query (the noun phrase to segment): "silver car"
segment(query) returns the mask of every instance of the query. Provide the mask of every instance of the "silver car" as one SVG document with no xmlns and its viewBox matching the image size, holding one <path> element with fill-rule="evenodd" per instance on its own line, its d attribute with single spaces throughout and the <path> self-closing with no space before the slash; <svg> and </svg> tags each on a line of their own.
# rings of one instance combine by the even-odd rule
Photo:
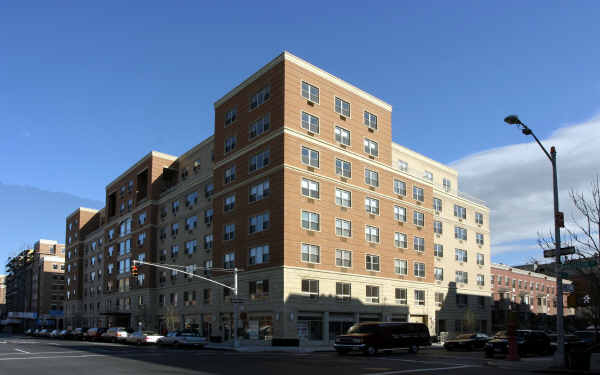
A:
<svg viewBox="0 0 600 375">
<path fill-rule="evenodd" d="M 198 331 L 194 330 L 183 330 L 181 331 L 176 331 L 170 332 L 165 336 L 159 339 L 157 343 L 164 345 L 172 345 L 177 347 L 184 346 L 193 346 L 202 347 L 207 344 L 207 339 L 201 335 Z"/>
</svg>

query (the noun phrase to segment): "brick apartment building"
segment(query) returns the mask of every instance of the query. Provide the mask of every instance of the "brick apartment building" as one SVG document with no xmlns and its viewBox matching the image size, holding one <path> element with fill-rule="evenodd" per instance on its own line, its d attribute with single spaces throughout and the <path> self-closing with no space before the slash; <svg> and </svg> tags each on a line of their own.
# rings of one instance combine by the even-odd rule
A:
<svg viewBox="0 0 600 375">
<path fill-rule="evenodd" d="M 201 280 L 142 265 L 136 280 L 129 275 L 133 258 L 171 265 L 204 267 L 197 273 L 231 284 L 231 273 L 202 270 L 240 268 L 239 295 L 247 301 L 241 307 L 241 333 L 245 338 L 298 337 L 304 342 L 327 342 L 355 322 L 372 320 L 425 322 L 432 332 L 448 331 L 451 335 L 465 330 L 489 330 L 491 300 L 489 211 L 485 203 L 458 191 L 457 171 L 392 142 L 391 105 L 285 51 L 215 103 L 215 134 L 179 157 L 152 151 L 106 186 L 106 207 L 99 211 L 79 207 L 66 219 L 67 268 L 66 325 L 116 325 L 137 326 L 138 322 L 157 328 L 196 327 L 211 336 L 231 337 L 233 312 L 230 290 Z"/>
<path fill-rule="evenodd" d="M 5 320 L 6 318 L 6 275 L 0 275 L 0 320 Z"/>
<path fill-rule="evenodd" d="M 545 329 L 555 329 L 556 325 L 555 317 L 557 312 L 556 305 L 556 278 L 547 275 L 500 264 L 491 264 L 491 283 L 494 303 L 492 309 L 492 328 L 496 331 L 506 329 L 509 321 L 509 312 L 514 311 L 518 312 L 518 323 L 520 328 Z M 567 307 L 567 298 L 571 289 L 572 281 L 563 279 L 564 290 L 563 295 L 564 317 L 574 315 L 574 309 Z"/>
<path fill-rule="evenodd" d="M 63 310 L 64 298 L 64 260 L 65 246 L 55 241 L 41 239 L 34 244 L 33 249 L 27 249 L 9 260 L 6 267 L 8 272 L 6 279 L 6 297 L 7 323 L 12 325 L 19 329 L 34 327 L 62 327 L 64 314 Z"/>
</svg>

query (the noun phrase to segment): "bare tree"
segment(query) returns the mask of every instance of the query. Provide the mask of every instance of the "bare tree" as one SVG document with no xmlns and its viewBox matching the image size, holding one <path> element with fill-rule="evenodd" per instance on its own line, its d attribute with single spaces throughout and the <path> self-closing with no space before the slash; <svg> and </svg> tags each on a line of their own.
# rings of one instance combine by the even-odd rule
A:
<svg viewBox="0 0 600 375">
<path fill-rule="evenodd" d="M 590 184 L 590 191 L 586 193 L 570 189 L 569 198 L 575 209 L 570 218 L 570 222 L 566 229 L 567 235 L 564 241 L 565 245 L 574 246 L 576 250 L 575 254 L 567 256 L 567 262 L 575 263 L 579 293 L 583 292 L 589 297 L 587 306 L 583 310 L 584 314 L 595 327 L 597 338 L 600 325 L 600 270 L 586 261 L 599 263 L 600 257 L 600 175 L 596 175 Z M 555 248 L 554 237 L 550 231 L 548 235 L 538 234 L 538 245 L 543 249 Z"/>
</svg>

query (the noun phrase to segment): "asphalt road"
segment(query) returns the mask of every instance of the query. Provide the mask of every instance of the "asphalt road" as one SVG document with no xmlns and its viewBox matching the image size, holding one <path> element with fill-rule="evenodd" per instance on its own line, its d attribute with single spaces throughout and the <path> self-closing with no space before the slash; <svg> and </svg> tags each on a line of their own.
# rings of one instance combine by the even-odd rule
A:
<svg viewBox="0 0 600 375">
<path fill-rule="evenodd" d="M 485 370 L 486 375 L 515 373 L 514 369 L 498 367 L 490 367 L 481 353 L 449 353 L 442 350 L 423 350 L 417 354 L 409 354 L 405 351 L 401 351 L 369 357 L 355 355 L 339 356 L 335 353 L 243 353 L 204 349 L 182 349 L 162 348 L 154 346 L 140 347 L 117 344 L 81 342 L 19 337 L 0 337 L 0 375 L 55 375 L 82 374 L 87 375 L 114 374 L 210 374 L 311 375 L 347 375 L 362 374 L 377 375 L 414 374 L 472 374 L 480 375 Z"/>
</svg>

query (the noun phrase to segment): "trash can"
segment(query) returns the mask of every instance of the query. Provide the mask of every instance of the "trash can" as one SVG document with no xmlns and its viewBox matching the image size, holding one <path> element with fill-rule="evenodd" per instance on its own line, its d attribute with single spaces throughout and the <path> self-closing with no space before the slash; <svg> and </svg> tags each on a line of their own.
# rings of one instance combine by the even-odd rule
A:
<svg viewBox="0 0 600 375">
<path fill-rule="evenodd" d="M 566 363 L 567 368 L 575 370 L 581 370 L 585 371 L 590 370 L 591 358 L 591 351 L 584 345 L 573 345 L 565 348 Z"/>
</svg>

